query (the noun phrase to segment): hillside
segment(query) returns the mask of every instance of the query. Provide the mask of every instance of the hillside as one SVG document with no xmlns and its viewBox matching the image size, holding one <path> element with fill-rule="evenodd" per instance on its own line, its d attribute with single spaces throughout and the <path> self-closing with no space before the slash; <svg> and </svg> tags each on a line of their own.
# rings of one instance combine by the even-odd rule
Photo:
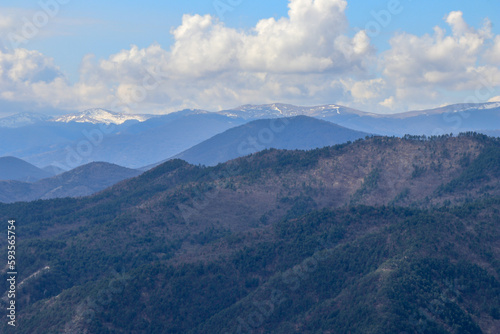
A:
<svg viewBox="0 0 500 334">
<path fill-rule="evenodd" d="M 120 183 L 92 197 L 0 205 L 0 219 L 17 218 L 16 231 L 24 236 L 17 244 L 22 285 L 18 290 L 19 321 L 16 333 L 93 333 L 116 332 L 139 333 L 318 333 L 496 333 L 500 328 L 500 219 L 500 141 L 480 135 L 468 134 L 457 137 L 437 137 L 426 139 L 416 137 L 392 138 L 377 137 L 311 151 L 268 150 L 209 168 L 197 167 L 178 160 L 169 161 L 135 178 Z M 0 239 L 0 247 L 6 247 L 5 240 Z"/>
<path fill-rule="evenodd" d="M 55 175 L 47 171 L 39 168 L 27 162 L 17 158 L 13 157 L 0 157 L 0 180 L 10 180 L 28 182 L 33 182 Z"/>
<path fill-rule="evenodd" d="M 97 162 L 85 165 L 52 177 L 43 179 L 33 183 L 27 183 L 11 181 L 0 181 L 0 202 L 7 203 L 22 201 L 31 201 L 39 199 L 47 199 L 69 197 L 79 197 L 91 195 L 125 179 L 131 178 L 140 174 L 142 172 L 107 163 Z"/>
<path fill-rule="evenodd" d="M 298 116 L 289 118 L 257 120 L 228 130 L 209 139 L 173 157 L 192 163 L 211 166 L 266 149 L 272 148 L 294 150 L 294 149 L 307 150 L 344 143 L 366 137 L 369 134 L 344 128 L 328 122 L 305 116 Z"/>
</svg>

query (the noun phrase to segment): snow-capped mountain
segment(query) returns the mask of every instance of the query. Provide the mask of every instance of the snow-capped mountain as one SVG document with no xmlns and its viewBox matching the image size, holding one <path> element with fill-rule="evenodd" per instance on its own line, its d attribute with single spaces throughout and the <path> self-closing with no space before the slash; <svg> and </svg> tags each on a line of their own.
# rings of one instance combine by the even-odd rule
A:
<svg viewBox="0 0 500 334">
<path fill-rule="evenodd" d="M 140 122 L 143 122 L 155 116 L 151 115 L 141 114 L 142 115 L 134 114 L 126 114 L 114 112 L 104 109 L 96 108 L 94 109 L 90 109 L 77 113 L 69 114 L 54 118 L 52 121 L 57 122 L 69 123 L 70 122 L 84 123 L 101 124 L 122 124 L 127 121 L 132 120 L 136 120 Z"/>
<path fill-rule="evenodd" d="M 369 113 L 334 104 L 304 107 L 285 104 L 247 105 L 218 112 L 211 112 L 203 110 L 184 110 L 160 116 L 123 114 L 101 109 L 91 109 L 84 112 L 50 118 L 39 114 L 20 114 L 0 119 L 0 156 L 16 156 L 36 166 L 56 165 L 67 170 L 91 161 L 105 161 L 128 167 L 136 168 L 162 161 L 178 154 L 208 139 L 232 128 L 259 119 L 290 117 L 303 115 L 320 119 L 357 131 L 373 134 L 402 136 L 406 134 L 417 135 L 435 135 L 473 131 L 498 136 L 500 129 L 500 102 L 492 103 L 450 105 L 428 110 L 412 111 L 407 113 L 387 115 Z M 89 138 L 88 134 L 95 134 L 94 130 L 99 129 L 98 123 L 117 124 L 102 140 L 96 137 Z M 79 155 L 78 151 L 82 142 L 92 146 L 88 156 Z"/>
<path fill-rule="evenodd" d="M 305 107 L 279 103 L 260 105 L 245 105 L 232 109 L 221 111 L 217 113 L 230 117 L 249 120 L 266 118 L 289 117 L 302 115 L 306 116 L 332 120 L 337 119 L 341 122 L 345 119 L 353 119 L 353 117 L 391 119 L 405 119 L 422 116 L 439 115 L 468 112 L 472 112 L 477 114 L 484 111 L 495 111 L 500 109 L 500 102 L 489 102 L 485 103 L 468 103 L 448 105 L 437 108 L 425 110 L 416 110 L 399 113 L 389 114 L 377 114 L 363 111 L 335 104 Z"/>
<path fill-rule="evenodd" d="M 0 127 L 9 128 L 16 128 L 50 120 L 52 117 L 41 114 L 35 113 L 30 113 L 26 112 L 24 113 L 20 113 L 6 117 L 0 119 Z"/>
<path fill-rule="evenodd" d="M 241 118 L 249 120 L 267 118 L 303 116 L 322 118 L 343 114 L 358 115 L 358 116 L 369 115 L 373 116 L 376 114 L 373 114 L 334 104 L 309 107 L 305 107 L 286 104 L 274 103 L 276 104 L 256 105 L 245 105 L 232 109 L 219 112 L 219 114 L 236 118 Z"/>
<path fill-rule="evenodd" d="M 424 110 L 417 110 L 400 113 L 393 114 L 383 115 L 385 117 L 398 118 L 400 119 L 426 115 L 426 116 L 444 114 L 462 113 L 470 111 L 485 111 L 492 110 L 500 108 L 500 102 L 488 102 L 484 103 L 468 103 L 456 104 L 448 105 L 432 109 Z"/>
<path fill-rule="evenodd" d="M 500 102 L 491 102 L 489 103 L 485 103 L 480 107 L 477 109 L 489 109 L 500 108 Z"/>
<path fill-rule="evenodd" d="M 303 107 L 284 104 L 250 105 L 245 105 L 232 109 L 218 112 L 223 115 L 234 118 L 241 118 L 248 121 L 265 118 L 291 117 L 301 115 L 313 117 L 328 121 L 355 130 L 375 134 L 401 136 L 405 134 L 431 135 L 455 133 L 470 131 L 488 131 L 500 129 L 500 102 L 489 102 L 487 103 L 470 103 L 449 105 L 427 110 L 418 110 L 393 114 L 376 114 L 362 111 L 334 104 L 308 107 Z"/>
</svg>

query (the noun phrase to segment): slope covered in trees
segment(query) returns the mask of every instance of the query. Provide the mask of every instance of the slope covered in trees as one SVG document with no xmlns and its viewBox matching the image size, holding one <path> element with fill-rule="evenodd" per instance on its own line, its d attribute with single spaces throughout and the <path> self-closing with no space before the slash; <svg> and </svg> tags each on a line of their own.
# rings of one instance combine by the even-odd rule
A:
<svg viewBox="0 0 500 334">
<path fill-rule="evenodd" d="M 18 248 L 20 275 L 18 333 L 82 332 L 95 333 L 348 333 L 495 333 L 500 329 L 500 229 L 499 141 L 483 136 L 469 134 L 457 137 L 421 138 L 375 138 L 307 152 L 268 150 L 211 168 L 196 167 L 179 160 L 170 161 L 136 178 L 125 181 L 92 197 L 0 205 L 0 219 L 17 218 Z"/>
</svg>

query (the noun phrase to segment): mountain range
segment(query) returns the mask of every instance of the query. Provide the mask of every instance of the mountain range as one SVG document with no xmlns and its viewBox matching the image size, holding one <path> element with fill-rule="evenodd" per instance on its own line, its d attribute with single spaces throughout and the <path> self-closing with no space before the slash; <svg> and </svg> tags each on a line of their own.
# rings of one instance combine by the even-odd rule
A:
<svg viewBox="0 0 500 334">
<path fill-rule="evenodd" d="M 135 168 L 158 162 L 181 152 L 211 137 L 232 127 L 242 124 L 244 121 L 212 113 L 189 110 L 163 116 L 155 117 L 142 122 L 135 120 L 129 120 L 120 124 L 95 124 L 91 122 L 46 122 L 34 124 L 18 128 L 3 128 L 0 132 L 0 155 L 10 155 L 18 157 L 38 166 L 54 165 L 66 170 L 94 161 L 103 161 L 128 167 Z"/>
<path fill-rule="evenodd" d="M 292 118 L 257 120 L 228 130 L 183 152 L 175 157 L 182 159 L 194 164 L 214 165 L 223 162 L 268 148 L 295 149 L 311 149 L 332 145 L 363 138 L 368 134 L 347 129 L 328 122 L 305 116 L 297 116 Z M 2 172 L 2 164 L 17 174 L 0 173 L 0 179 L 14 181 L 0 181 L 0 202 L 8 203 L 60 197 L 76 197 L 90 195 L 124 179 L 139 175 L 139 171 L 102 163 L 97 168 L 95 162 L 71 170 L 63 174 L 54 166 L 40 169 L 17 158 L 1 158 L 0 163 L 0 172 Z M 163 145 L 166 151 L 171 150 L 174 140 L 163 143 L 154 143 L 159 131 L 164 131 L 166 127 L 158 126 L 149 129 L 149 123 L 144 122 L 132 126 L 94 150 L 93 158 L 106 155 L 110 158 L 109 151 L 114 151 L 119 161 L 136 161 L 140 164 L 145 153 L 149 151 L 153 154 L 155 148 Z M 183 133 L 176 131 L 188 125 L 200 128 L 211 123 L 216 128 L 216 121 L 224 125 L 225 116 L 209 114 L 203 112 L 176 118 L 166 122 L 171 135 L 182 139 Z M 124 137 L 136 134 L 133 138 L 142 138 L 139 143 L 152 142 L 147 147 L 136 145 L 131 141 L 127 142 L 125 150 L 120 147 L 125 142 Z M 62 175 L 31 184 L 27 184 L 56 174 Z M 248 142 L 244 147 L 240 145 L 255 137 L 255 142 Z M 106 180 L 106 182 L 98 181 L 96 177 Z M 150 166 L 141 170 L 143 171 L 154 167 Z M 200 136 L 204 131 L 197 131 Z"/>
<path fill-rule="evenodd" d="M 0 180 L 10 180 L 28 182 L 34 182 L 44 178 L 56 175 L 49 171 L 39 168 L 20 159 L 13 157 L 0 157 Z"/>
<path fill-rule="evenodd" d="M 134 120 L 136 121 L 143 122 L 155 116 L 152 115 L 142 114 L 140 115 L 126 114 L 114 112 L 104 109 L 96 108 L 94 109 L 89 109 L 79 113 L 68 114 L 58 117 L 51 119 L 51 121 L 56 122 L 61 122 L 65 123 L 74 122 L 82 123 L 103 124 L 122 124 L 128 121 Z"/>
<path fill-rule="evenodd" d="M 133 120 L 141 122 L 156 116 L 145 114 L 129 114 L 119 113 L 104 109 L 98 108 L 88 109 L 81 112 L 74 113 L 53 117 L 37 113 L 31 113 L 27 112 L 15 114 L 4 118 L 0 118 L 0 128 L 17 128 L 29 125 L 46 122 L 52 122 L 67 123 L 72 122 L 98 124 L 123 124 L 124 122 Z"/>
<path fill-rule="evenodd" d="M 98 162 L 94 162 L 60 174 L 56 176 L 47 177 L 33 182 L 25 182 L 9 180 L 0 180 L 0 202 L 5 203 L 10 203 L 22 201 L 32 201 L 40 199 L 47 199 L 69 197 L 79 197 L 91 195 L 115 184 L 123 180 L 140 175 L 140 171 L 130 169 L 108 163 Z"/>
<path fill-rule="evenodd" d="M 447 135 L 429 138 L 419 136 L 391 137 L 374 137 L 345 144 L 307 151 L 266 150 L 212 167 L 196 166 L 174 159 L 92 196 L 79 199 L 58 199 L 28 203 L 0 204 L 0 221 L 16 218 L 16 232 L 23 233 L 16 245 L 20 271 L 16 302 L 19 333 L 55 332 L 78 333 L 405 333 L 497 333 L 500 328 L 500 215 L 500 141 L 483 135 L 468 133 L 455 137 Z M 0 286 L 1 302 L 5 304 L 8 285 Z M 7 238 L 0 238 L 0 248 L 7 248 Z M 1 332 L 9 333 L 6 322 L 1 322 Z"/>
<path fill-rule="evenodd" d="M 458 104 L 434 109 L 386 115 L 370 113 L 334 104 L 310 107 L 303 107 L 284 104 L 254 105 L 247 105 L 232 109 L 215 112 L 200 110 L 184 110 L 166 115 L 144 115 L 122 114 L 102 109 L 93 109 L 78 113 L 50 118 L 34 114 L 23 114 L 0 119 L 0 156 L 12 156 L 20 158 L 39 167 L 50 165 L 66 170 L 94 161 L 103 161 L 131 168 L 138 168 L 155 164 L 178 155 L 210 138 L 230 129 L 256 120 L 302 116 L 314 117 L 356 131 L 373 134 L 394 136 L 413 135 L 438 135 L 471 131 L 497 135 L 500 127 L 500 102 L 475 104 Z"/>
<path fill-rule="evenodd" d="M 0 128 L 17 128 L 25 126 L 42 122 L 48 121 L 52 119 L 52 117 L 41 114 L 24 112 L 25 113 L 20 113 L 6 117 L 0 118 Z"/>
<path fill-rule="evenodd" d="M 500 122 L 500 102 L 491 102 L 476 104 L 458 104 L 427 110 L 411 111 L 392 114 L 376 114 L 357 110 L 337 105 L 329 105 L 310 107 L 300 107 L 284 104 L 256 105 L 248 105 L 221 113 L 246 119 L 286 117 L 301 115 L 322 119 L 354 130 L 392 136 L 402 136 L 406 134 L 417 135 L 438 135 L 471 131 L 485 131 L 498 130 Z"/>
</svg>

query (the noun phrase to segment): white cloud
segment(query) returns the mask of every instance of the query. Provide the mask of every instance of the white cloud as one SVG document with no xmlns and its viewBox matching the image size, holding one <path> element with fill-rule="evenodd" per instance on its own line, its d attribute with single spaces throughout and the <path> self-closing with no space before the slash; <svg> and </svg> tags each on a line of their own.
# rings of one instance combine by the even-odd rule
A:
<svg viewBox="0 0 500 334">
<path fill-rule="evenodd" d="M 481 49 L 485 42 L 489 31 L 476 31 L 467 25 L 463 20 L 461 12 L 451 12 L 446 20 L 452 29 L 453 35 L 447 35 L 445 30 L 439 27 L 435 28 L 434 35 L 425 35 L 421 37 L 405 33 L 398 34 L 390 40 L 391 49 L 383 55 L 384 69 L 384 74 L 400 84 L 416 86 L 429 83 L 434 84 L 452 85 L 456 82 L 468 77 L 466 70 L 476 65 Z"/>
<path fill-rule="evenodd" d="M 395 104 L 395 100 L 393 96 L 387 98 L 383 101 L 379 103 L 382 106 L 391 109 L 391 110 L 395 108 L 396 102 Z"/>
<path fill-rule="evenodd" d="M 0 31 L 4 33 L 10 29 L 14 26 L 14 20 L 12 17 L 8 16 L 0 15 Z"/>
<path fill-rule="evenodd" d="M 289 16 L 278 20 L 273 18 L 260 20 L 252 31 L 239 31 L 227 27 L 212 16 L 184 15 L 183 24 L 172 32 L 176 41 L 170 54 L 169 70 L 180 75 L 202 76 L 225 71 L 238 71 L 279 73 L 303 73 L 333 71 L 338 72 L 351 72 L 354 66 L 362 66 L 364 57 L 371 51 L 368 38 L 364 32 L 359 32 L 353 39 L 344 34 L 348 26 L 344 12 L 347 4 L 345 0 L 291 0 L 289 6 Z"/>
<path fill-rule="evenodd" d="M 500 86 L 499 68 L 492 63 L 481 63 L 483 52 L 493 60 L 496 49 L 488 50 L 488 42 L 492 39 L 491 24 L 487 19 L 479 30 L 470 26 L 465 22 L 462 12 L 456 11 L 446 16 L 445 20 L 451 29 L 451 35 L 445 29 L 435 26 L 433 35 L 416 36 L 408 33 L 398 33 L 390 41 L 391 48 L 381 56 L 381 61 L 383 68 L 383 75 L 394 88 L 396 101 L 405 101 L 406 105 L 416 105 L 425 101 L 429 103 L 436 103 L 443 98 L 443 92 L 464 92 L 464 100 L 473 91 L 486 85 L 490 88 Z"/>
<path fill-rule="evenodd" d="M 493 43 L 493 46 L 485 52 L 484 58 L 490 63 L 499 66 L 500 64 L 500 36 L 496 36 Z"/>
<path fill-rule="evenodd" d="M 363 103 L 372 102 L 377 99 L 381 98 L 381 95 L 385 93 L 386 85 L 385 81 L 381 78 L 375 78 L 377 79 L 361 80 L 355 80 L 351 79 L 347 80 L 341 80 L 341 81 L 345 88 L 351 95 L 355 101 Z"/>
<path fill-rule="evenodd" d="M 443 19 L 449 28 L 435 27 L 434 33 L 421 36 L 400 32 L 391 37 L 389 50 L 377 56 L 366 32 L 362 30 L 352 35 L 345 13 L 347 2 L 343 0 L 290 0 L 288 16 L 278 19 L 262 19 L 251 30 L 232 29 L 210 15 L 184 15 L 181 25 L 171 30 L 174 42 L 168 50 L 157 43 L 143 49 L 133 45 L 105 59 L 97 59 L 91 54 L 82 59 L 79 82 L 69 83 L 50 59 L 37 52 L 22 49 L 0 52 L 0 78 L 1 98 L 10 101 L 33 101 L 41 105 L 71 110 L 93 107 L 106 107 L 128 111 L 161 113 L 187 108 L 219 109 L 247 103 L 285 102 L 299 104 L 342 103 L 369 111 L 432 107 L 448 99 L 446 92 L 464 92 L 464 99 L 480 90 L 481 100 L 488 100 L 499 93 L 494 93 L 500 84 L 500 36 L 493 36 L 489 21 L 477 30 L 466 23 L 461 12 L 452 12 Z M 11 22 L 0 15 L 0 31 L 10 28 Z"/>
<path fill-rule="evenodd" d="M 278 19 L 263 19 L 252 29 L 244 31 L 227 27 L 217 19 L 209 15 L 185 15 L 181 25 L 171 31 L 175 41 L 169 51 L 157 44 L 141 49 L 135 46 L 112 55 L 107 59 L 97 60 L 90 54 L 82 60 L 79 82 L 71 86 L 59 74 L 50 81 L 30 83 L 24 91 L 23 98 L 31 97 L 55 107 L 75 109 L 93 103 L 112 104 L 125 110 L 163 112 L 167 106 L 173 110 L 182 107 L 218 108 L 247 103 L 281 101 L 290 102 L 317 101 L 321 99 L 326 103 L 341 97 L 342 91 L 339 84 L 339 77 L 366 73 L 367 63 L 374 51 L 365 32 L 361 31 L 350 38 L 347 34 L 348 24 L 345 14 L 346 0 L 291 0 L 289 4 L 289 16 Z M 22 76 L 25 71 L 31 72 L 28 58 L 19 71 L 10 71 L 17 76 Z M 12 100 L 18 98 L 21 94 L 16 93 L 3 97 Z"/>
<path fill-rule="evenodd" d="M 50 82 L 61 75 L 58 68 L 54 65 L 52 59 L 46 57 L 36 51 L 30 51 L 23 49 L 17 49 L 13 52 L 4 52 L 0 50 L 0 88 L 4 98 L 11 100 L 32 99 L 31 92 L 31 85 L 41 82 Z"/>
<path fill-rule="evenodd" d="M 14 52 L 6 52 L 0 51 L 0 82 L 1 98 L 8 101 L 19 102 L 33 102 L 41 106 L 48 106 L 71 110 L 77 107 L 98 105 L 102 103 L 108 103 L 113 99 L 108 94 L 109 88 L 102 83 L 98 84 L 95 82 L 91 84 L 81 81 L 74 85 L 70 85 L 61 73 L 58 67 L 54 65 L 53 60 L 45 56 L 39 52 L 23 49 L 15 49 Z"/>
</svg>

